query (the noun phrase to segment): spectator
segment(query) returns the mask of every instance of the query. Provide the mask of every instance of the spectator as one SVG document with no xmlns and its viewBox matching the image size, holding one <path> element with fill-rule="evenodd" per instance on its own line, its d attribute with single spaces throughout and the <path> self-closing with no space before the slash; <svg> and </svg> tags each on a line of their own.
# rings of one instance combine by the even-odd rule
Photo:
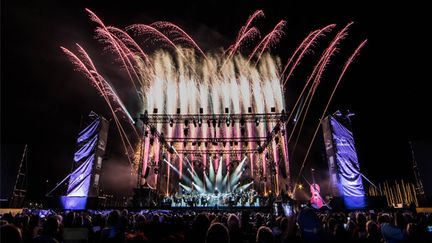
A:
<svg viewBox="0 0 432 243">
<path fill-rule="evenodd" d="M 230 241 L 228 229 L 222 224 L 220 223 L 213 223 L 209 228 L 207 232 L 206 239 L 205 243 L 229 243 Z"/>
<path fill-rule="evenodd" d="M 262 226 L 258 229 L 256 237 L 256 242 L 259 243 L 273 243 L 274 241 L 274 236 L 270 228 L 265 226 Z"/>
<path fill-rule="evenodd" d="M 22 242 L 22 237 L 21 232 L 18 227 L 15 226 L 11 224 L 5 224 L 0 226 L 0 242 L 5 242 L 5 243 L 9 242 L 18 243 Z"/>
</svg>

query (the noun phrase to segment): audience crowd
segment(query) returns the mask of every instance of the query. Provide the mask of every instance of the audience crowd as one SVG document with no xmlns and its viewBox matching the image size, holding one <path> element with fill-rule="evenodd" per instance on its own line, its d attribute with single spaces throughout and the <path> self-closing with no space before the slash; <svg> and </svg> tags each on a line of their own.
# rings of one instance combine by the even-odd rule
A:
<svg viewBox="0 0 432 243">
<path fill-rule="evenodd" d="M 58 213 L 52 212 L 46 215 L 30 211 L 19 213 L 15 215 L 8 213 L 1 215 L 0 226 L 1 243 L 28 243 L 111 242 L 131 243 L 152 242 L 229 243 L 253 243 L 312 242 L 345 242 L 354 243 L 405 242 L 409 243 L 420 242 L 431 242 L 432 215 L 428 214 L 409 211 L 388 212 L 384 211 L 332 212 L 321 212 L 306 207 L 296 214 L 288 216 L 277 216 L 272 213 L 248 211 L 232 212 L 220 211 L 198 212 L 192 211 L 158 210 L 135 212 L 130 212 L 126 209 L 105 211 L 66 211 Z"/>
</svg>

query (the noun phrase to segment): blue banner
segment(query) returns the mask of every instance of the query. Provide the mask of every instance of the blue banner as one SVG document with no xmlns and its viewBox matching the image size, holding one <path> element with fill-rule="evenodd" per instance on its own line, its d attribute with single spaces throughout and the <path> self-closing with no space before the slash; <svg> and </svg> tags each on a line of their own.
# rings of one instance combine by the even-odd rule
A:
<svg viewBox="0 0 432 243">
<path fill-rule="evenodd" d="M 335 148 L 335 154 L 338 174 L 339 190 L 345 199 L 345 203 L 347 207 L 356 208 L 364 207 L 364 196 L 365 196 L 359 164 L 355 147 L 353 135 L 351 131 L 332 116 L 330 121 L 333 134 L 333 144 Z"/>
<path fill-rule="evenodd" d="M 80 132 L 77 140 L 79 149 L 74 155 L 74 159 L 75 163 L 74 169 L 70 176 L 67 194 L 68 197 L 87 197 L 89 194 L 90 184 L 91 180 L 94 161 L 97 144 L 99 136 L 100 124 L 100 118 L 93 113 L 89 115 L 92 120 L 89 125 L 88 125 Z"/>
</svg>

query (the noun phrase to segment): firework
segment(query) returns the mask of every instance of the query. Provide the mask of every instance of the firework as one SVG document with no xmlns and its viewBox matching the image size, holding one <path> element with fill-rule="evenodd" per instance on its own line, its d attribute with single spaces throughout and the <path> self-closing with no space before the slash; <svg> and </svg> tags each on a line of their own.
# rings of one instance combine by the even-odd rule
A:
<svg viewBox="0 0 432 243">
<path fill-rule="evenodd" d="M 107 103 L 122 139 L 122 144 L 131 163 L 141 164 L 142 175 L 148 166 L 162 166 L 156 162 L 161 161 L 167 165 L 166 194 L 173 190 L 169 184 L 179 180 L 183 181 L 182 187 L 189 189 L 195 187 L 200 192 L 208 192 L 215 187 L 229 191 L 242 186 L 238 184 L 247 164 L 250 169 L 249 177 L 264 177 L 269 166 L 267 155 L 278 163 L 270 166 L 279 174 L 288 174 L 284 180 L 276 179 L 276 189 L 277 193 L 289 183 L 288 139 L 277 134 L 280 145 L 274 141 L 265 143 L 267 154 L 257 153 L 216 155 L 215 151 L 219 151 L 222 146 L 226 151 L 236 146 L 252 151 L 261 146 L 261 141 L 244 141 L 244 137 L 268 138 L 268 132 L 279 126 L 278 121 L 265 121 L 260 124 L 260 116 L 256 118 L 255 123 L 242 123 L 231 118 L 230 115 L 255 114 L 265 114 L 286 111 L 284 96 L 284 85 L 306 54 L 310 52 L 317 41 L 335 28 L 334 23 L 311 32 L 296 49 L 283 68 L 280 59 L 270 54 L 271 48 L 277 44 L 284 34 L 286 20 L 280 20 L 268 34 L 260 39 L 260 30 L 253 25 L 254 21 L 265 16 L 262 10 L 257 10 L 241 28 L 233 44 L 221 53 L 207 53 L 201 49 L 191 36 L 178 26 L 170 22 L 160 21 L 149 24 L 132 24 L 123 30 L 112 26 L 107 26 L 92 10 L 86 9 L 92 21 L 97 24 L 95 35 L 104 48 L 114 55 L 120 71 L 125 73 L 135 94 L 134 99 L 139 108 L 130 113 L 115 89 L 119 82 L 110 83 L 97 69 L 91 58 L 81 46 L 77 46 L 77 54 L 63 47 L 62 49 L 78 70 L 88 78 Z M 331 58 L 337 50 L 338 43 L 345 38 L 350 23 L 337 34 L 322 54 L 307 81 L 293 108 L 295 109 L 307 88 L 310 88 L 304 103 L 308 104 L 305 112 L 302 107 L 298 115 L 304 119 L 322 75 Z M 178 122 L 160 123 L 145 128 L 142 133 L 137 131 L 133 117 L 153 113 L 173 116 L 177 113 L 195 116 L 188 121 Z M 175 152 L 166 156 L 163 152 L 167 149 L 167 142 L 161 134 L 168 138 L 174 138 L 168 147 Z M 239 52 L 245 44 L 256 44 L 248 54 Z M 151 172 L 149 183 L 156 186 L 159 174 Z M 227 169 L 232 163 L 237 163 L 231 174 L 223 174 L 223 168 Z M 205 142 L 191 143 L 182 141 L 214 141 L 220 138 L 226 139 L 224 143 Z M 129 138 L 124 118 L 133 130 L 134 139 Z M 195 161 L 200 161 L 204 171 L 199 171 Z M 188 154 L 176 151 L 196 151 Z M 135 146 L 141 150 L 139 154 L 134 150 Z M 139 140 L 139 145 L 132 145 L 135 140 Z M 224 114 L 224 121 L 220 118 L 219 114 Z M 342 75 L 353 58 L 349 62 L 344 68 Z M 210 155 L 201 158 L 198 154 Z M 263 187 L 267 191 L 268 183 Z M 227 148 L 226 141 L 231 141 Z M 237 145 L 233 145 L 232 141 L 236 141 Z M 142 158 L 137 160 L 137 154 Z"/>
</svg>

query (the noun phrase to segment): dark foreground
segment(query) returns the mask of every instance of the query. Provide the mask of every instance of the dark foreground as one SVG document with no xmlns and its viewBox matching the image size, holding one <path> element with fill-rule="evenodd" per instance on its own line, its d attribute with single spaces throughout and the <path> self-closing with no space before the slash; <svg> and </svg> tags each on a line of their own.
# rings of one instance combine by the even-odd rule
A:
<svg viewBox="0 0 432 243">
<path fill-rule="evenodd" d="M 147 210 L 132 212 L 126 210 L 82 211 L 74 211 L 54 212 L 49 210 L 27 211 L 13 215 L 8 213 L 1 215 L 1 243 L 12 242 L 161 242 L 215 242 L 219 243 L 228 242 L 238 243 L 259 242 L 368 242 L 432 242 L 432 215 L 427 213 L 418 213 L 406 210 L 396 211 L 387 211 L 329 212 L 318 212 L 308 208 L 304 208 L 300 212 L 285 216 L 278 216 L 264 210 L 218 211 L 170 210 Z"/>
</svg>

